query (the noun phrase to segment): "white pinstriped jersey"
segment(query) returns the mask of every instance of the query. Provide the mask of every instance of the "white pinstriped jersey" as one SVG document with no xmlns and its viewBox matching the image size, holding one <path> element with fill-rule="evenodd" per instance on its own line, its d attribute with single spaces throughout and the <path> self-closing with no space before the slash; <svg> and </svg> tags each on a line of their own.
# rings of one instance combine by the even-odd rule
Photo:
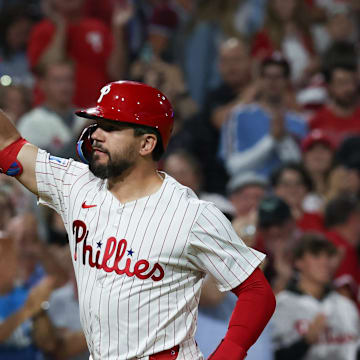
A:
<svg viewBox="0 0 360 360">
<path fill-rule="evenodd" d="M 249 248 L 238 238 L 227 219 L 213 204 L 199 200 L 193 192 L 166 174 L 161 188 L 155 194 L 124 204 L 120 203 L 107 189 L 107 181 L 95 177 L 84 164 L 75 161 L 53 157 L 39 149 L 36 165 L 36 173 L 40 203 L 50 206 L 61 215 L 68 233 L 79 296 L 81 321 L 93 360 L 116 360 L 146 358 L 151 355 L 180 344 L 179 360 L 203 359 L 193 339 L 196 327 L 197 310 L 202 282 L 206 273 L 213 275 L 221 291 L 229 290 L 237 286 L 248 277 L 264 258 L 263 254 Z"/>
</svg>

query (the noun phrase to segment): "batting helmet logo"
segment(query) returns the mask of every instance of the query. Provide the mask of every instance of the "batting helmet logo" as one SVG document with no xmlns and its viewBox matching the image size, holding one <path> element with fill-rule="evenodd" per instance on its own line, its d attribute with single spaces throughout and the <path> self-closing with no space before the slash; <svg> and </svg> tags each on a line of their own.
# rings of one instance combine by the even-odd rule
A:
<svg viewBox="0 0 360 360">
<path fill-rule="evenodd" d="M 111 88 L 111 86 L 109 85 L 104 86 L 101 90 L 100 89 L 101 94 L 97 101 L 97 103 L 101 103 L 103 96 L 108 94 L 110 92 Z"/>
</svg>

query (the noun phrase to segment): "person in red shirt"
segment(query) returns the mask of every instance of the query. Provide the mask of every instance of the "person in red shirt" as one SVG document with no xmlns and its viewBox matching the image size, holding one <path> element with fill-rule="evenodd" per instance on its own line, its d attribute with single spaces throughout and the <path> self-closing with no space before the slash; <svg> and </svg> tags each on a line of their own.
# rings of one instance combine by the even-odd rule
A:
<svg viewBox="0 0 360 360">
<path fill-rule="evenodd" d="M 357 74 L 357 68 L 355 64 L 346 63 L 342 64 L 334 64 L 324 73 L 328 88 L 329 98 L 329 102 L 320 109 L 310 120 L 309 126 L 311 130 L 316 129 L 320 129 L 334 140 L 338 144 L 348 135 L 356 133 L 360 135 L 360 107 L 358 103 Z"/>
<path fill-rule="evenodd" d="M 301 146 L 303 157 L 303 163 L 305 168 L 308 172 L 313 182 L 314 188 L 314 195 L 310 200 L 308 197 L 306 206 L 311 207 L 309 206 L 321 208 L 323 205 L 329 186 L 328 182 L 329 174 L 333 166 L 336 147 L 330 137 L 326 135 L 321 129 L 315 129 L 308 134 L 302 141 Z"/>
<path fill-rule="evenodd" d="M 112 25 L 112 30 L 105 24 L 98 20 L 83 16 L 83 0 L 47 0 L 46 6 L 47 17 L 36 25 L 31 34 L 28 49 L 28 55 L 31 67 L 35 71 L 44 66 L 49 62 L 62 61 L 70 58 L 75 64 L 75 87 L 74 104 L 80 107 L 85 107 L 95 105 L 101 87 L 111 80 L 118 80 L 124 75 L 127 54 L 124 39 L 124 27 L 133 14 L 133 7 L 127 2 L 122 6 L 118 5 L 114 10 Z M 35 94 L 35 103 L 39 104 L 44 99 L 37 87 Z"/>
<path fill-rule="evenodd" d="M 251 52 L 254 58 L 260 61 L 276 51 L 281 52 L 287 59 L 291 65 L 292 73 L 292 80 L 294 84 L 299 85 L 308 80 L 309 76 L 313 74 L 316 69 L 316 60 L 314 54 L 312 39 L 309 29 L 307 10 L 309 6 L 300 0 L 289 0 L 285 1 L 279 0 L 268 1 L 264 27 L 260 31 L 256 33 L 252 42 L 252 47 Z"/>
<path fill-rule="evenodd" d="M 360 238 L 360 204 L 356 197 L 344 195 L 336 197 L 328 203 L 325 209 L 324 220 L 327 229 L 326 236 L 340 251 L 340 261 L 335 276 L 334 284 L 340 293 L 356 301 L 360 306 L 360 302 L 358 297 L 360 273 L 360 260 L 357 252 L 357 248 Z"/>
</svg>

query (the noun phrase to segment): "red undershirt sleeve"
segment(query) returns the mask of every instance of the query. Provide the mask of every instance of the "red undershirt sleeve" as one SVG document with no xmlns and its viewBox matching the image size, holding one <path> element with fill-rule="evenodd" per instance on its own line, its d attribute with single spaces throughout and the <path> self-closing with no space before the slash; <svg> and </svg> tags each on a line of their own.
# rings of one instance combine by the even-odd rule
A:
<svg viewBox="0 0 360 360">
<path fill-rule="evenodd" d="M 275 297 L 269 284 L 261 271 L 258 267 L 244 282 L 237 287 L 231 290 L 234 293 L 239 297 L 230 320 L 228 330 L 223 340 L 214 352 L 209 358 L 209 360 L 241 360 L 245 358 L 248 350 L 256 341 L 262 332 L 274 312 L 276 303 Z"/>
</svg>

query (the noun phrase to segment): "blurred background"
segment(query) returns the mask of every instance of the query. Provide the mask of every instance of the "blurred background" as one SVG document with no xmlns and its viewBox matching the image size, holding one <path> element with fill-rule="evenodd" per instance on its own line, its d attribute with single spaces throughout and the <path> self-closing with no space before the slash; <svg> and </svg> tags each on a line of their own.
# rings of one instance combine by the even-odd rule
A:
<svg viewBox="0 0 360 360">
<path fill-rule="evenodd" d="M 246 244 L 268 254 L 262 269 L 278 297 L 277 310 L 272 320 L 247 356 L 251 360 L 321 360 L 358 360 L 360 292 L 360 72 L 360 0 L 0 0 L 0 105 L 26 139 L 56 156 L 77 158 L 75 144 L 87 121 L 74 116 L 74 110 L 95 105 L 100 88 L 110 81 L 125 79 L 144 82 L 161 90 L 173 104 L 175 111 L 175 127 L 167 152 L 159 164 L 160 168 L 196 192 L 199 198 L 215 203 L 225 214 Z M 67 242 L 67 236 L 60 217 L 51 210 L 36 206 L 36 198 L 11 179 L 0 175 L 0 360 L 88 359 L 87 347 L 80 325 L 76 288 Z M 201 296 L 196 339 L 206 358 L 225 334 L 236 298 L 232 293 L 219 293 L 213 279 L 206 276 Z"/>
</svg>

